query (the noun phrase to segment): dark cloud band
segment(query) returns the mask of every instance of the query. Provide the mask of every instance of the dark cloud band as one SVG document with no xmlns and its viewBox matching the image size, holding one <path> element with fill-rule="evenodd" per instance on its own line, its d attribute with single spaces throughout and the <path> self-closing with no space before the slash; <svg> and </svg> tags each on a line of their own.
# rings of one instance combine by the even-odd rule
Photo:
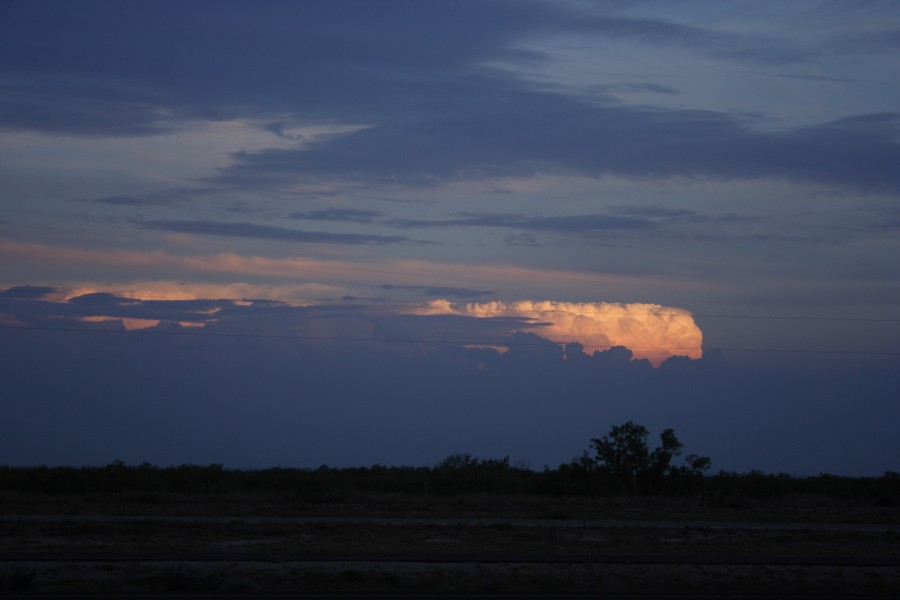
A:
<svg viewBox="0 0 900 600">
<path fill-rule="evenodd" d="M 210 221 L 153 220 L 140 223 L 143 228 L 156 230 L 195 234 L 245 238 L 304 243 L 326 243 L 360 245 L 379 245 L 411 242 L 410 238 L 403 236 L 391 236 L 322 232 L 307 231 L 247 223 L 233 223 Z"/>
</svg>

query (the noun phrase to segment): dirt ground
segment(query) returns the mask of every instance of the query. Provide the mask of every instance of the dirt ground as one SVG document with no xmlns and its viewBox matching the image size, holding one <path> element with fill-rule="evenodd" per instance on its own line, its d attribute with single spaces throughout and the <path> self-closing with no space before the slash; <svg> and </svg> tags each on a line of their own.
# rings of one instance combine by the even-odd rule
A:
<svg viewBox="0 0 900 600">
<path fill-rule="evenodd" d="M 238 492 L 206 494 L 187 494 L 144 492 L 57 494 L 22 493 L 0 490 L 0 514 L 65 515 L 138 515 L 247 517 L 251 516 L 312 517 L 337 516 L 381 517 L 438 517 L 649 520 L 706 522 L 718 521 L 900 524 L 900 506 L 881 506 L 841 501 L 824 495 L 790 495 L 775 501 L 758 501 L 742 497 L 721 498 L 714 503 L 701 503 L 697 498 L 617 497 L 600 498 L 578 497 L 557 498 L 524 495 L 518 496 L 471 494 L 448 496 L 418 494 L 352 493 L 308 495 Z"/>
<path fill-rule="evenodd" d="M 426 504 L 410 498 L 368 498 L 356 503 L 295 505 L 259 498 L 247 505 L 248 498 L 162 498 L 152 502 L 135 497 L 11 498 L 0 499 L 0 513 L 21 518 L 0 520 L 0 552 L 14 553 L 44 551 L 185 553 L 208 552 L 289 552 L 320 553 L 329 560 L 105 561 L 46 561 L 8 560 L 0 563 L 0 590 L 46 593 L 140 592 L 144 593 L 265 592 L 287 593 L 406 592 L 462 593 L 541 592 L 648 592 L 793 594 L 893 594 L 900 588 L 900 566 L 859 565 L 854 559 L 900 559 L 900 527 L 896 508 L 844 506 L 808 499 L 778 506 L 703 507 L 684 502 L 654 501 L 565 502 L 476 497 L 439 499 Z M 508 523 L 469 525 L 253 521 L 252 517 L 299 516 L 509 517 L 538 519 L 538 525 L 520 526 Z M 535 557 L 574 556 L 684 557 L 669 564 L 554 562 L 531 562 Z M 578 527 L 553 525 L 552 519 L 576 518 L 678 521 L 678 525 L 655 527 L 631 526 Z M 708 564 L 690 557 L 774 557 L 770 564 Z M 224 520 L 143 520 L 139 516 L 231 516 Z M 396 554 L 452 557 L 445 562 L 390 561 Z M 527 562 L 466 561 L 466 556 L 511 556 L 528 558 Z M 823 529 L 821 525 L 875 523 L 877 528 Z M 365 561 L 340 560 L 347 552 L 374 555 Z M 818 557 L 839 563 L 826 565 L 796 564 Z M 36 515 L 77 515 L 73 520 L 46 520 Z M 132 515 L 108 522 L 88 515 Z M 792 523 L 791 527 L 765 527 L 760 523 Z M 729 528 L 713 525 L 731 521 Z"/>
<path fill-rule="evenodd" d="M 599 593 L 791 594 L 833 597 L 837 595 L 893 595 L 900 587 L 900 576 L 895 568 L 783 566 L 722 566 L 718 565 L 540 564 L 469 563 L 433 564 L 368 562 L 250 563 L 243 562 L 139 563 L 33 563 L 23 568 L 34 577 L 26 590 L 39 593 L 331 593 L 536 593 L 540 592 Z"/>
</svg>

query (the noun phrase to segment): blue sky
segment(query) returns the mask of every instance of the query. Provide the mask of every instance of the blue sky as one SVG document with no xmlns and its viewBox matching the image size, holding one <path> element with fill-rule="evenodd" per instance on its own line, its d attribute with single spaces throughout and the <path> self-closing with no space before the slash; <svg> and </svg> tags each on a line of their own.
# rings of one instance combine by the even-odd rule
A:
<svg viewBox="0 0 900 600">
<path fill-rule="evenodd" d="M 666 356 L 720 349 L 731 368 L 809 376 L 764 393 L 785 398 L 822 393 L 816 372 L 847 373 L 829 388 L 834 412 L 808 434 L 822 442 L 853 414 L 859 430 L 895 418 L 900 324 L 900 6 L 890 1 L 703 2 L 341 1 L 321 2 L 0 2 L 0 270 L 0 322 L 7 327 L 161 330 L 332 337 L 467 340 L 497 346 L 517 335 L 538 335 L 549 343 L 580 342 L 587 354 L 623 344 L 658 367 Z M 756 463 L 722 438 L 715 447 L 737 467 L 828 471 L 830 458 L 782 466 L 774 459 Z M 72 386 L 60 372 L 67 360 L 37 343 L 54 339 L 33 332 L 25 364 Z M 411 462 L 447 451 L 505 452 L 476 438 L 458 448 L 449 443 L 386 454 L 382 461 Z M 657 408 L 605 413 L 598 398 L 595 438 L 619 417 L 685 428 L 697 419 L 665 424 Z M 841 468 L 857 472 L 893 468 L 882 447 L 862 436 L 858 459 Z M 66 446 L 42 453 L 22 442 L 4 448 L 12 462 L 65 462 Z M 569 448 L 510 440 L 508 445 L 535 462 L 562 460 Z M 560 374 L 549 357 L 546 385 L 582 399 L 588 379 Z M 691 389 L 706 389 L 711 367 L 696 370 L 672 396 L 692 415 Z M 113 461 L 123 448 L 99 435 L 97 452 L 70 460 Z M 11 403 L 26 415 L 40 393 L 22 383 Z M 863 388 L 878 408 L 856 414 L 850 409 Z M 146 376 L 147 362 L 138 359 L 119 368 L 137 378 Z M 14 354 L 24 333 L 3 329 L 3 344 Z M 522 309 L 527 301 L 551 301 L 558 314 Z M 396 394 L 376 379 L 367 384 L 377 398 Z M 344 370 L 366 370 L 367 359 L 353 354 Z M 289 461 L 274 450 L 250 462 Z M 327 463 L 325 443 L 305 449 Z M 115 396 L 123 384 L 106 381 L 101 393 Z M 813 351 L 817 353 L 736 352 L 749 349 Z M 199 460 L 189 450 L 164 460 Z M 222 378 L 210 371 L 205 385 L 220 386 Z M 673 348 L 664 355 L 649 354 L 649 346 Z M 386 343 L 383 355 L 408 355 Z M 364 454 L 340 460 L 370 463 Z M 798 400 L 794 417 L 810 408 Z M 610 318 L 595 316 L 601 302 Z"/>
</svg>

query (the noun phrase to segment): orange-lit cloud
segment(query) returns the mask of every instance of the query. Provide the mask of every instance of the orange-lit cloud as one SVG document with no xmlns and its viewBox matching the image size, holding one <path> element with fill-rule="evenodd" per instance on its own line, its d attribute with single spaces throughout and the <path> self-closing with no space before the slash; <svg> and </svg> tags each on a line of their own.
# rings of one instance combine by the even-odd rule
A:
<svg viewBox="0 0 900 600">
<path fill-rule="evenodd" d="M 139 281 L 123 283 L 80 283 L 63 288 L 56 292 L 47 295 L 46 299 L 61 301 L 92 293 L 109 293 L 124 298 L 139 300 L 231 300 L 239 304 L 248 304 L 250 299 L 262 299 L 277 300 L 297 306 L 304 306 L 314 303 L 311 298 L 333 295 L 341 289 L 333 286 L 317 284 L 281 285 L 253 284 L 240 282 L 223 284 L 161 280 L 155 281 Z"/>
<path fill-rule="evenodd" d="M 531 289 L 540 289 L 550 293 L 554 290 L 565 289 L 573 291 L 595 289 L 599 286 L 617 285 L 618 289 L 661 285 L 660 278 L 529 267 L 503 263 L 487 263 L 475 264 L 396 259 L 377 261 L 336 260 L 304 257 L 269 257 L 241 255 L 231 252 L 208 254 L 176 254 L 163 250 L 144 251 L 113 248 L 100 250 L 51 246 L 45 244 L 0 240 L 0 261 L 13 265 L 31 267 L 38 275 L 41 269 L 66 270 L 73 273 L 84 272 L 83 280 L 99 272 L 108 280 L 111 272 L 130 273 L 130 280 L 151 278 L 160 272 L 204 279 L 214 275 L 247 278 L 265 278 L 340 286 L 348 284 L 378 285 L 388 282 L 399 284 L 433 284 L 436 280 L 447 286 L 468 287 L 474 285 L 496 288 L 520 289 L 525 281 Z M 676 287 L 683 284 L 675 281 L 665 281 L 665 286 Z"/>
<path fill-rule="evenodd" d="M 656 366 L 671 356 L 680 355 L 699 359 L 702 355 L 702 333 L 689 311 L 655 304 L 636 303 L 628 304 L 598 302 L 592 303 L 581 303 L 546 301 L 488 302 L 456 305 L 440 299 L 414 311 L 418 314 L 455 314 L 476 317 L 514 317 L 527 319 L 535 323 L 524 330 L 561 343 L 581 343 L 589 353 L 615 346 L 625 346 L 632 350 L 636 358 L 647 358 Z"/>
<path fill-rule="evenodd" d="M 122 317 L 104 316 L 85 316 L 77 318 L 81 321 L 95 323 L 121 322 L 126 331 L 130 331 L 147 329 L 158 326 L 161 322 L 160 320 Z M 202 322 L 184 321 L 180 321 L 176 324 L 186 328 L 202 328 L 207 324 Z"/>
<path fill-rule="evenodd" d="M 127 331 L 146 329 L 159 325 L 160 321 L 152 319 L 129 318 L 105 316 L 85 316 L 78 319 L 85 322 L 102 323 L 120 321 Z"/>
<path fill-rule="evenodd" d="M 342 297 L 349 285 L 428 284 L 438 281 L 447 286 L 481 285 L 493 289 L 520 290 L 524 285 L 533 290 L 566 290 L 571 293 L 614 284 L 620 290 L 662 284 L 658 278 L 536 268 L 506 264 L 472 264 L 390 259 L 374 262 L 298 257 L 269 257 L 241 255 L 229 252 L 210 254 L 175 254 L 164 250 L 86 249 L 57 247 L 43 244 L 0 240 L 0 260 L 10 264 L 56 270 L 63 268 L 72 273 L 86 272 L 80 283 L 70 283 L 66 289 L 53 282 L 60 292 L 45 299 L 64 301 L 83 294 L 102 291 L 137 300 L 247 299 L 252 298 L 278 300 L 299 306 L 317 304 L 322 297 Z M 420 314 L 457 314 L 478 317 L 516 317 L 531 320 L 526 330 L 560 343 L 578 342 L 589 352 L 619 345 L 630 348 L 638 358 L 647 358 L 657 365 L 673 354 L 699 358 L 702 353 L 702 333 L 688 311 L 651 304 L 578 303 L 549 301 L 489 302 L 454 305 L 446 301 L 437 301 L 414 311 Z M 129 282 L 83 283 L 92 274 L 110 272 L 130 273 Z M 245 282 L 209 283 L 210 276 L 240 278 Z M 163 271 L 184 280 L 152 280 L 153 274 Z M 272 283 L 253 283 L 263 277 Z M 666 287 L 678 286 L 678 282 L 665 282 Z"/>
</svg>

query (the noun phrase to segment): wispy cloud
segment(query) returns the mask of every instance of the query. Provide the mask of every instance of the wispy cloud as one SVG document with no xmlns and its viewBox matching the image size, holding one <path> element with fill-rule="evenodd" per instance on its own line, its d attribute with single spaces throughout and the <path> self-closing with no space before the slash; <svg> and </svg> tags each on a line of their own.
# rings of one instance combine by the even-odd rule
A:
<svg viewBox="0 0 900 600">
<path fill-rule="evenodd" d="M 387 224 L 402 228 L 488 227 L 499 228 L 508 228 L 537 231 L 570 232 L 586 232 L 620 230 L 647 229 L 655 227 L 656 223 L 649 220 L 631 217 L 602 214 L 597 214 L 562 216 L 530 216 L 508 213 L 459 213 L 458 217 L 439 220 L 394 219 L 386 221 Z"/>
<path fill-rule="evenodd" d="M 474 284 L 487 289 L 502 287 L 516 287 L 526 280 L 535 289 L 557 290 L 562 289 L 601 289 L 604 285 L 620 289 L 654 289 L 662 285 L 676 287 L 688 285 L 679 278 L 594 272 L 551 268 L 532 267 L 503 262 L 473 263 L 396 259 L 368 262 L 359 262 L 298 257 L 273 258 L 229 252 L 203 255 L 179 255 L 162 250 L 144 251 L 109 248 L 96 250 L 0 240 L 0 258 L 11 263 L 29 267 L 65 271 L 76 269 L 87 276 L 95 274 L 108 277 L 112 274 L 145 279 L 163 274 L 170 278 L 174 273 L 208 277 L 212 274 L 246 278 L 272 278 L 278 281 L 332 283 L 355 282 L 359 285 L 380 286 L 384 284 L 430 286 L 435 281 L 441 281 L 445 287 L 467 288 Z"/>
<path fill-rule="evenodd" d="M 203 193 L 203 190 L 193 189 L 175 189 L 162 192 L 139 194 L 125 194 L 86 199 L 91 202 L 110 205 L 139 207 L 144 206 L 170 206 L 176 204 L 181 204 L 190 200 L 191 197 Z"/>
<path fill-rule="evenodd" d="M 468 288 L 460 288 L 441 286 L 407 285 L 385 284 L 379 287 L 384 290 L 393 291 L 409 291 L 418 292 L 426 296 L 445 298 L 449 297 L 462 298 L 475 298 L 493 295 L 495 292 L 488 290 L 479 290 Z"/>
<path fill-rule="evenodd" d="M 247 223 L 233 223 L 210 221 L 155 220 L 140 222 L 141 228 L 195 234 L 260 239 L 278 241 L 306 243 L 326 243 L 360 245 L 377 245 L 407 243 L 414 243 L 411 239 L 405 236 L 390 236 L 359 234 L 305 231 Z"/>
<path fill-rule="evenodd" d="M 789 36 L 770 36 L 667 20 L 623 15 L 621 7 L 560 2 L 456 2 L 355 7 L 352 12 L 321 5 L 277 5 L 248 18 L 241 6 L 215 6 L 220 18 L 211 22 L 202 3 L 177 8 L 182 28 L 172 29 L 164 11 L 135 6 L 127 15 L 102 3 L 59 14 L 42 5 L 10 7 L 8 21 L 19 23 L 0 39 L 4 93 L 0 94 L 0 125 L 9 128 L 82 136 L 154 135 L 242 110 L 243 117 L 265 121 L 267 130 L 291 142 L 287 121 L 306 121 L 314 114 L 321 123 L 358 124 L 361 129 L 320 137 L 301 147 L 236 152 L 215 179 L 220 184 L 258 188 L 313 181 L 365 181 L 371 185 L 430 185 L 451 180 L 560 173 L 597 177 L 612 174 L 628 177 L 772 178 L 853 186 L 870 190 L 900 190 L 900 147 L 896 135 L 896 117 L 881 116 L 880 128 L 861 132 L 839 122 L 772 132 L 748 126 L 738 114 L 587 101 L 558 89 L 541 88 L 511 71 L 490 70 L 483 65 L 495 60 L 523 61 L 522 44 L 547 36 L 571 34 L 653 48 L 668 47 L 736 63 L 781 67 L 810 64 L 822 57 L 824 44 L 803 43 Z M 676 90 L 663 83 L 623 83 L 630 91 L 670 94 Z M 132 58 L 166 38 L 166 51 L 153 52 L 151 61 Z M 896 31 L 872 32 L 883 45 L 896 44 Z M 865 50 L 867 41 L 846 38 L 840 48 Z M 372 36 L 375 26 L 390 28 L 391 36 Z M 230 24 L 242 23 L 238 40 Z M 109 202 L 128 203 L 123 195 Z"/>
<path fill-rule="evenodd" d="M 541 247 L 541 245 L 533 235 L 526 233 L 521 233 L 508 236 L 505 238 L 504 243 L 509 246 Z"/>
<path fill-rule="evenodd" d="M 341 209 L 335 208 L 310 211 L 299 211 L 290 214 L 291 218 L 299 220 L 326 221 L 343 221 L 363 223 L 372 223 L 384 214 L 380 211 L 356 209 Z"/>
<path fill-rule="evenodd" d="M 881 113 L 865 115 L 773 133 L 752 128 L 739 116 L 708 111 L 651 109 L 616 106 L 593 106 L 562 96 L 519 89 L 503 90 L 509 86 L 493 80 L 482 84 L 497 91 L 467 113 L 429 120 L 414 127 L 378 126 L 331 139 L 306 150 L 273 149 L 235 154 L 233 163 L 219 172 L 218 183 L 230 185 L 275 185 L 335 176 L 349 181 L 367 181 L 371 185 L 432 185 L 445 181 L 510 176 L 528 177 L 543 173 L 576 174 L 591 177 L 609 175 L 655 178 L 680 177 L 755 179 L 770 178 L 821 184 L 843 185 L 876 191 L 900 189 L 900 175 L 894 167 L 900 160 L 900 144 L 894 134 L 899 122 L 895 115 Z M 509 111 L 506 96 L 517 97 Z M 860 128 L 860 122 L 873 123 L 872 127 Z M 391 147 L 390 158 L 383 150 Z"/>
<path fill-rule="evenodd" d="M 672 47 L 691 50 L 716 58 L 723 58 L 754 64 L 777 65 L 810 61 L 817 55 L 814 50 L 784 38 L 755 34 L 723 31 L 661 19 L 600 15 L 594 17 L 583 15 L 581 19 L 567 24 L 578 29 L 608 38 L 618 39 L 654 45 L 663 44 Z"/>
<path fill-rule="evenodd" d="M 601 93 L 614 93 L 618 91 L 637 93 L 646 93 L 670 95 L 677 95 L 681 93 L 674 88 L 655 83 L 645 82 L 641 83 L 631 83 L 605 84 L 594 86 L 590 88 L 592 92 Z"/>
<path fill-rule="evenodd" d="M 0 81 L 0 127 L 52 134 L 83 136 L 126 137 L 160 135 L 177 131 L 187 122 L 201 116 L 196 110 L 186 106 L 172 104 L 170 99 L 138 92 L 123 82 L 119 84 L 94 80 L 79 80 L 59 71 L 42 77 L 25 77 Z"/>
<path fill-rule="evenodd" d="M 5 298 L 14 298 L 39 299 L 54 293 L 56 291 L 54 287 L 42 286 L 22 285 L 20 286 L 14 286 L 0 291 L 0 297 Z"/>
<path fill-rule="evenodd" d="M 803 80 L 819 82 L 842 83 L 848 83 L 858 81 L 857 79 L 843 77 L 839 77 L 809 74 L 783 73 L 772 73 L 761 71 L 751 71 L 748 73 L 765 77 L 786 79 Z"/>
</svg>

